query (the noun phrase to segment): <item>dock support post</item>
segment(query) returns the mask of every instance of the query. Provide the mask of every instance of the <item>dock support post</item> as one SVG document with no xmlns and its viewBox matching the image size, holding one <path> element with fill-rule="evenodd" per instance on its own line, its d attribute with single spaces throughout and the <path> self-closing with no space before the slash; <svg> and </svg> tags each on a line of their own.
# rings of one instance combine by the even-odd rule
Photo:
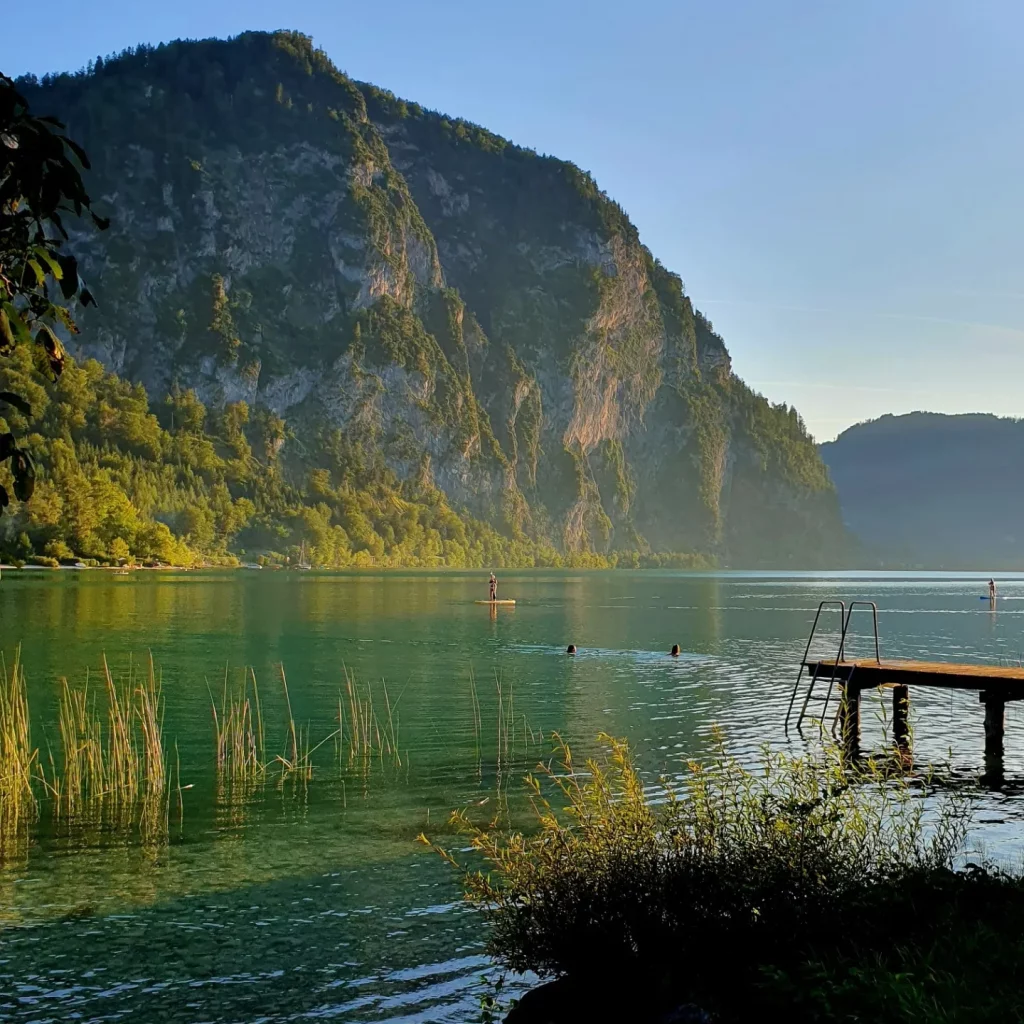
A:
<svg viewBox="0 0 1024 1024">
<path fill-rule="evenodd" d="M 909 689 L 907 685 L 897 684 L 892 687 L 893 703 L 893 735 L 895 743 L 901 747 L 908 746 L 910 737 L 909 726 Z"/>
<path fill-rule="evenodd" d="M 984 721 L 985 735 L 985 754 L 1002 754 L 1005 729 L 1005 701 L 1001 695 L 983 692 L 980 697 L 985 706 L 985 717 Z"/>
<path fill-rule="evenodd" d="M 860 701 L 861 691 L 857 686 L 847 681 L 842 688 L 840 711 L 841 736 L 843 745 L 848 751 L 855 753 L 859 745 L 860 729 Z"/>
</svg>

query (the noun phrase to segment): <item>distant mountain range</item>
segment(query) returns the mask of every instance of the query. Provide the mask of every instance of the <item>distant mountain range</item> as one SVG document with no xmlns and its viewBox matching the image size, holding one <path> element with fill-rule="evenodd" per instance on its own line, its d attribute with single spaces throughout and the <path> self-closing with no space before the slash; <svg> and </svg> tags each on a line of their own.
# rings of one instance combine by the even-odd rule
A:
<svg viewBox="0 0 1024 1024">
<path fill-rule="evenodd" d="M 819 446 L 838 491 L 844 522 L 863 544 L 865 558 L 906 566 L 967 569 L 983 572 L 1024 568 L 1024 421 L 984 414 L 948 415 L 918 412 L 899 416 L 890 415 L 849 428 L 834 441 Z"/>
</svg>

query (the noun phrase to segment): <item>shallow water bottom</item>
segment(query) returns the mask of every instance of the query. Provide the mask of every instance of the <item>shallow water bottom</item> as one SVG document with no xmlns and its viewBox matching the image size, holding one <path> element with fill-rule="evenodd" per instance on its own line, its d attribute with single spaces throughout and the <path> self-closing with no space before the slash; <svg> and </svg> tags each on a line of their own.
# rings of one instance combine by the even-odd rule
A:
<svg viewBox="0 0 1024 1024">
<path fill-rule="evenodd" d="M 502 593 L 516 596 L 515 609 L 477 607 L 482 580 L 456 573 L 392 575 L 200 574 L 111 578 L 96 574 L 4 575 L 0 604 L 7 635 L 23 639 L 37 744 L 52 745 L 60 675 L 80 682 L 106 651 L 117 673 L 150 650 L 162 671 L 166 736 L 180 762 L 181 805 L 172 801 L 166 829 L 148 842 L 116 829 L 76 828 L 44 816 L 29 845 L 0 870 L 0 1019 L 16 1021 L 277 1021 L 320 1017 L 348 1021 L 469 1021 L 475 1017 L 488 963 L 481 920 L 463 905 L 449 869 L 415 843 L 419 831 L 444 838 L 447 812 L 466 806 L 477 819 L 528 820 L 518 781 L 547 750 L 556 730 L 585 752 L 601 731 L 630 738 L 651 778 L 708 751 L 713 725 L 724 726 L 731 749 L 752 759 L 765 741 L 799 750 L 805 741 L 783 735 L 781 725 L 810 622 L 820 599 L 878 599 L 884 656 L 1009 661 L 1024 647 L 1024 578 L 1001 579 L 1002 602 L 994 613 L 977 600 L 978 582 L 970 577 L 547 572 L 501 575 Z M 286 709 L 277 666 L 286 664 L 294 716 L 316 742 L 332 733 L 345 669 L 364 683 L 385 678 L 396 709 L 399 759 L 351 766 L 327 743 L 316 752 L 314 775 L 307 785 L 268 783 L 242 796 L 224 791 L 214 770 L 210 696 L 246 664 L 255 668 L 266 713 L 268 751 L 287 748 Z M 911 692 L 915 750 L 919 762 L 947 757 L 966 786 L 984 776 L 982 711 L 969 693 Z M 1012 856 L 1021 835 L 1024 715 L 1010 707 L 1003 787 L 981 799 L 977 839 L 998 855 Z M 863 712 L 865 746 L 882 743 L 886 703 L 869 697 Z M 823 636 L 823 654 L 838 636 L 831 626 Z"/>
</svg>

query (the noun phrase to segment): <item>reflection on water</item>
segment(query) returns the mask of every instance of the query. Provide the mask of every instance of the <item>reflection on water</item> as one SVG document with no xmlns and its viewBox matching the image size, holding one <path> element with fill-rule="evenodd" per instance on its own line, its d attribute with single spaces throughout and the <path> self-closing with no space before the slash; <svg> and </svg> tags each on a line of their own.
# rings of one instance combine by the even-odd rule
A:
<svg viewBox="0 0 1024 1024">
<path fill-rule="evenodd" d="M 502 575 L 502 593 L 518 601 L 514 609 L 475 606 L 487 580 L 456 573 L 322 576 L 315 574 L 9 574 L 0 585 L 0 618 L 10 645 L 22 640 L 37 744 L 55 748 L 61 675 L 80 681 L 108 655 L 116 675 L 150 651 L 162 672 L 165 744 L 181 767 L 162 826 L 149 837 L 105 819 L 54 817 L 45 809 L 30 842 L 0 874 L 0 1018 L 15 1020 L 282 1020 L 304 1015 L 350 1021 L 466 1021 L 475 1013 L 481 974 L 488 970 L 479 922 L 463 908 L 446 869 L 413 843 L 419 831 L 441 836 L 450 809 L 465 806 L 482 819 L 527 815 L 517 781 L 548 746 L 552 730 L 586 749 L 601 730 L 630 738 L 652 775 L 707 749 L 713 723 L 725 725 L 732 750 L 751 757 L 763 742 L 783 743 L 782 720 L 817 602 L 828 597 L 879 601 L 884 656 L 1009 661 L 1024 651 L 1024 580 L 1002 579 L 997 610 L 978 600 L 985 581 L 929 575 L 900 577 L 721 574 L 537 573 Z M 1020 833 L 1024 746 L 1018 706 L 1009 705 L 1006 754 L 1000 767 L 983 760 L 982 709 L 968 693 L 911 690 L 916 762 L 948 757 L 966 783 L 1001 769 L 1006 786 L 985 796 L 980 815 L 990 850 L 1006 849 Z M 218 755 L 210 692 L 224 718 L 224 679 L 238 680 L 251 665 L 259 685 L 266 773 L 237 771 Z M 865 746 L 881 742 L 888 702 L 868 694 L 862 713 Z M 277 763 L 308 747 L 313 770 L 288 773 Z M 834 631 L 823 635 L 822 655 L 838 641 Z M 280 664 L 287 666 L 288 695 L 280 682 Z"/>
</svg>

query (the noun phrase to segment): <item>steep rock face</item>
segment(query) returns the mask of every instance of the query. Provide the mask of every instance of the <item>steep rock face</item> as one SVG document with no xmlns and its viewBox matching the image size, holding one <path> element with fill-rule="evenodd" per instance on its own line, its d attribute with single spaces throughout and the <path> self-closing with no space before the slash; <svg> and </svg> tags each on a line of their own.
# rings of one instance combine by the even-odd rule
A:
<svg viewBox="0 0 1024 1024">
<path fill-rule="evenodd" d="M 101 308 L 82 312 L 79 350 L 162 396 L 175 386 L 193 388 L 214 407 L 241 399 L 285 419 L 278 456 L 296 485 L 318 467 L 358 487 L 377 477 L 441 487 L 454 502 L 512 535 L 540 538 L 566 551 L 703 551 L 736 563 L 814 564 L 841 557 L 844 541 L 834 490 L 795 411 L 770 405 L 735 378 L 724 343 L 686 297 L 680 280 L 652 258 L 625 215 L 578 167 L 510 145 L 482 129 L 432 113 L 342 75 L 300 35 L 253 33 L 228 42 L 179 43 L 123 56 L 83 76 L 61 76 L 28 90 L 34 108 L 59 115 L 95 158 L 90 186 L 115 217 L 111 231 L 74 240 Z"/>
</svg>

